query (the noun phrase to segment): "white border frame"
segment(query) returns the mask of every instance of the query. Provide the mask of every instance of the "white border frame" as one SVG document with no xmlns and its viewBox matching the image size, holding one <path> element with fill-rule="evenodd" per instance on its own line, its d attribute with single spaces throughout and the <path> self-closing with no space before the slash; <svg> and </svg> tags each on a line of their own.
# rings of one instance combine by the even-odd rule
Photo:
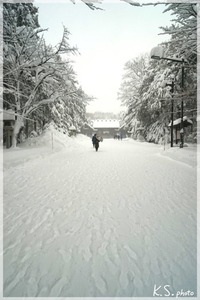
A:
<svg viewBox="0 0 200 300">
<path fill-rule="evenodd" d="M 35 4 L 40 3 L 44 3 L 59 2 L 64 3 L 71 0 L 34 0 L 36 1 L 29 0 L 19 1 L 15 0 L 11 1 L 7 0 L 2 1 L 4 2 L 0 2 L 0 209 L 1 207 L 0 214 L 0 299 L 14 300 L 25 299 L 26 297 L 21 298 L 19 297 L 3 297 L 3 142 L 1 139 L 3 136 L 3 128 L 2 124 L 3 120 L 3 115 L 2 111 L 3 107 L 3 97 L 2 99 L 3 86 L 2 82 L 3 74 L 2 70 L 3 64 L 3 3 L 31 3 Z M 185 1 L 180 0 L 164 1 L 158 1 L 154 0 L 150 1 L 146 0 L 142 1 L 138 1 L 130 0 L 130 2 L 145 3 L 149 2 L 154 3 L 160 3 L 158 2 L 167 3 L 197 3 L 198 18 L 197 19 L 197 54 L 198 58 L 197 67 L 197 81 L 198 85 L 197 106 L 197 116 L 198 122 L 197 126 L 198 130 L 197 151 L 197 241 L 197 295 L 200 295 L 200 283 L 198 287 L 198 282 L 200 282 L 200 247 L 199 234 L 200 226 L 199 222 L 200 210 L 200 203 L 199 205 L 198 200 L 200 197 L 200 132 L 200 5 L 197 0 L 195 1 L 191 0 Z M 73 300 L 80 299 L 100 299 L 104 300 L 109 299 L 115 299 L 115 300 L 123 298 L 127 300 L 131 299 L 146 300 L 154 299 L 157 297 L 128 297 L 124 298 L 116 297 L 72 297 Z M 124 1 L 124 5 L 129 5 L 127 0 L 127 4 L 125 0 L 102 0 L 99 2 L 113 2 Z M 28 297 L 29 300 L 32 300 L 36 298 L 40 300 L 45 300 L 50 298 L 48 297 Z M 71 297 L 50 297 L 51 300 L 56 299 L 71 299 Z M 187 299 L 198 299 L 198 297 L 184 297 Z M 97 3 L 96 4 L 94 0 L 94 5 L 101 7 L 101 3 Z M 167 299 L 177 299 L 174 297 L 167 297 Z M 76 2 L 80 2 L 80 0 L 76 0 Z"/>
</svg>

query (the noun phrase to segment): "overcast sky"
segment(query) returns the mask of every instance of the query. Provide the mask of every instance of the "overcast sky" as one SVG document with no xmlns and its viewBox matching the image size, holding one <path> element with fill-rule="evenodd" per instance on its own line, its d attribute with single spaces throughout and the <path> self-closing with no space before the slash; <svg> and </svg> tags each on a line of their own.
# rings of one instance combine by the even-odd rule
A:
<svg viewBox="0 0 200 300">
<path fill-rule="evenodd" d="M 44 2 L 35 1 L 35 6 L 39 8 L 39 23 L 42 28 L 49 28 L 47 33 L 44 34 L 46 41 L 54 46 L 61 40 L 64 24 L 70 32 L 70 45 L 78 47 L 80 54 L 73 57 L 74 65 L 78 80 L 84 91 L 88 94 L 98 98 L 87 107 L 88 112 L 100 111 L 117 113 L 123 109 L 117 99 L 117 94 L 121 83 L 124 65 L 127 61 L 149 51 L 159 43 L 168 39 L 170 37 L 163 35 L 158 35 L 161 31 L 160 26 L 170 25 L 170 20 L 174 18 L 168 13 L 163 13 L 165 5 L 138 7 L 132 6 L 124 2 L 117 1 L 115 2 L 105 1 L 99 6 L 105 10 L 92 10 L 82 3 L 76 3 L 75 5 L 69 1 L 65 0 L 65 2 Z"/>
</svg>

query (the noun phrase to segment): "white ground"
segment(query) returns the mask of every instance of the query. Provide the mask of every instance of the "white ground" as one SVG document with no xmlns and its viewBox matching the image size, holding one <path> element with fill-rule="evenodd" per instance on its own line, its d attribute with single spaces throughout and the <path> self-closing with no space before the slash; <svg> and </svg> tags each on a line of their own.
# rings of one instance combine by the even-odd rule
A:
<svg viewBox="0 0 200 300">
<path fill-rule="evenodd" d="M 99 152 L 95 153 L 90 139 L 83 136 L 72 139 L 68 138 L 54 132 L 53 150 L 51 146 L 51 130 L 42 138 L 32 139 L 32 148 L 29 141 L 22 149 L 4 151 L 4 297 L 35 297 L 108 296 L 112 297 L 139 296 L 153 296 L 154 287 L 161 287 L 156 294 L 169 295 L 165 288 L 175 295 L 180 291 L 196 293 L 196 199 L 196 151 L 195 147 L 169 149 L 164 151 L 162 146 L 138 142 L 128 139 L 122 141 L 112 140 L 104 140 L 100 145 Z"/>
</svg>

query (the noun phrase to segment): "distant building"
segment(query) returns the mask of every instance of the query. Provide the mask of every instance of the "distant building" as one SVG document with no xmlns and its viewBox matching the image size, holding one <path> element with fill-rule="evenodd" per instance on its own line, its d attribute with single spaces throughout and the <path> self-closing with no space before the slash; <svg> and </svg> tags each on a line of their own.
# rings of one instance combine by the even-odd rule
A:
<svg viewBox="0 0 200 300">
<path fill-rule="evenodd" d="M 119 134 L 120 124 L 119 120 L 113 119 L 97 119 L 99 120 L 94 120 L 91 122 L 93 127 L 98 133 L 98 135 L 102 136 L 104 138 L 112 138 L 118 134 Z"/>
<path fill-rule="evenodd" d="M 124 124 L 120 126 L 119 131 L 120 135 L 124 138 L 128 136 L 127 131 L 127 127 L 125 123 Z"/>
<path fill-rule="evenodd" d="M 126 126 L 124 125 L 120 126 L 120 121 L 116 119 L 98 119 L 90 121 L 90 125 L 89 123 L 85 123 L 82 127 L 81 129 L 81 133 L 91 137 L 94 133 L 97 133 L 104 138 L 113 138 L 118 135 L 124 137 L 126 137 L 127 132 L 126 131 L 124 127 Z"/>
<path fill-rule="evenodd" d="M 81 130 L 80 130 L 82 134 L 86 135 L 87 136 L 92 137 L 92 136 L 96 131 L 93 127 L 93 126 L 85 122 L 81 128 Z"/>
</svg>

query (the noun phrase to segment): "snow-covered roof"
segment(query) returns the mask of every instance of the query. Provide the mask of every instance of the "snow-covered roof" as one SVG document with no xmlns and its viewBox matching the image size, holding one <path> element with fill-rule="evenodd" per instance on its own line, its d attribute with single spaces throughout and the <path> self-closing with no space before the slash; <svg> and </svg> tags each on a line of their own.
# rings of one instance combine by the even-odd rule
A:
<svg viewBox="0 0 200 300">
<path fill-rule="evenodd" d="M 69 128 L 69 130 L 75 131 L 76 129 L 74 125 L 71 125 Z"/>
<path fill-rule="evenodd" d="M 120 129 L 122 129 L 128 124 L 124 123 L 120 126 Z"/>
<path fill-rule="evenodd" d="M 191 124 L 192 126 L 193 123 L 190 119 L 189 120 L 187 116 L 184 116 L 183 118 L 183 122 L 186 122 Z M 175 126 L 181 123 L 181 118 L 179 118 L 173 121 L 173 126 Z M 168 126 L 171 126 L 171 122 L 170 122 Z"/>
<path fill-rule="evenodd" d="M 83 124 L 89 127 L 93 130 L 94 130 L 93 126 L 90 124 L 86 122 Z"/>
<path fill-rule="evenodd" d="M 3 110 L 3 120 L 15 120 L 15 112 L 11 109 L 7 109 L 9 110 Z"/>
<path fill-rule="evenodd" d="M 92 126 L 95 128 L 119 128 L 120 125 L 119 120 L 111 119 L 100 119 L 98 120 L 93 120 L 92 122 Z"/>
</svg>

